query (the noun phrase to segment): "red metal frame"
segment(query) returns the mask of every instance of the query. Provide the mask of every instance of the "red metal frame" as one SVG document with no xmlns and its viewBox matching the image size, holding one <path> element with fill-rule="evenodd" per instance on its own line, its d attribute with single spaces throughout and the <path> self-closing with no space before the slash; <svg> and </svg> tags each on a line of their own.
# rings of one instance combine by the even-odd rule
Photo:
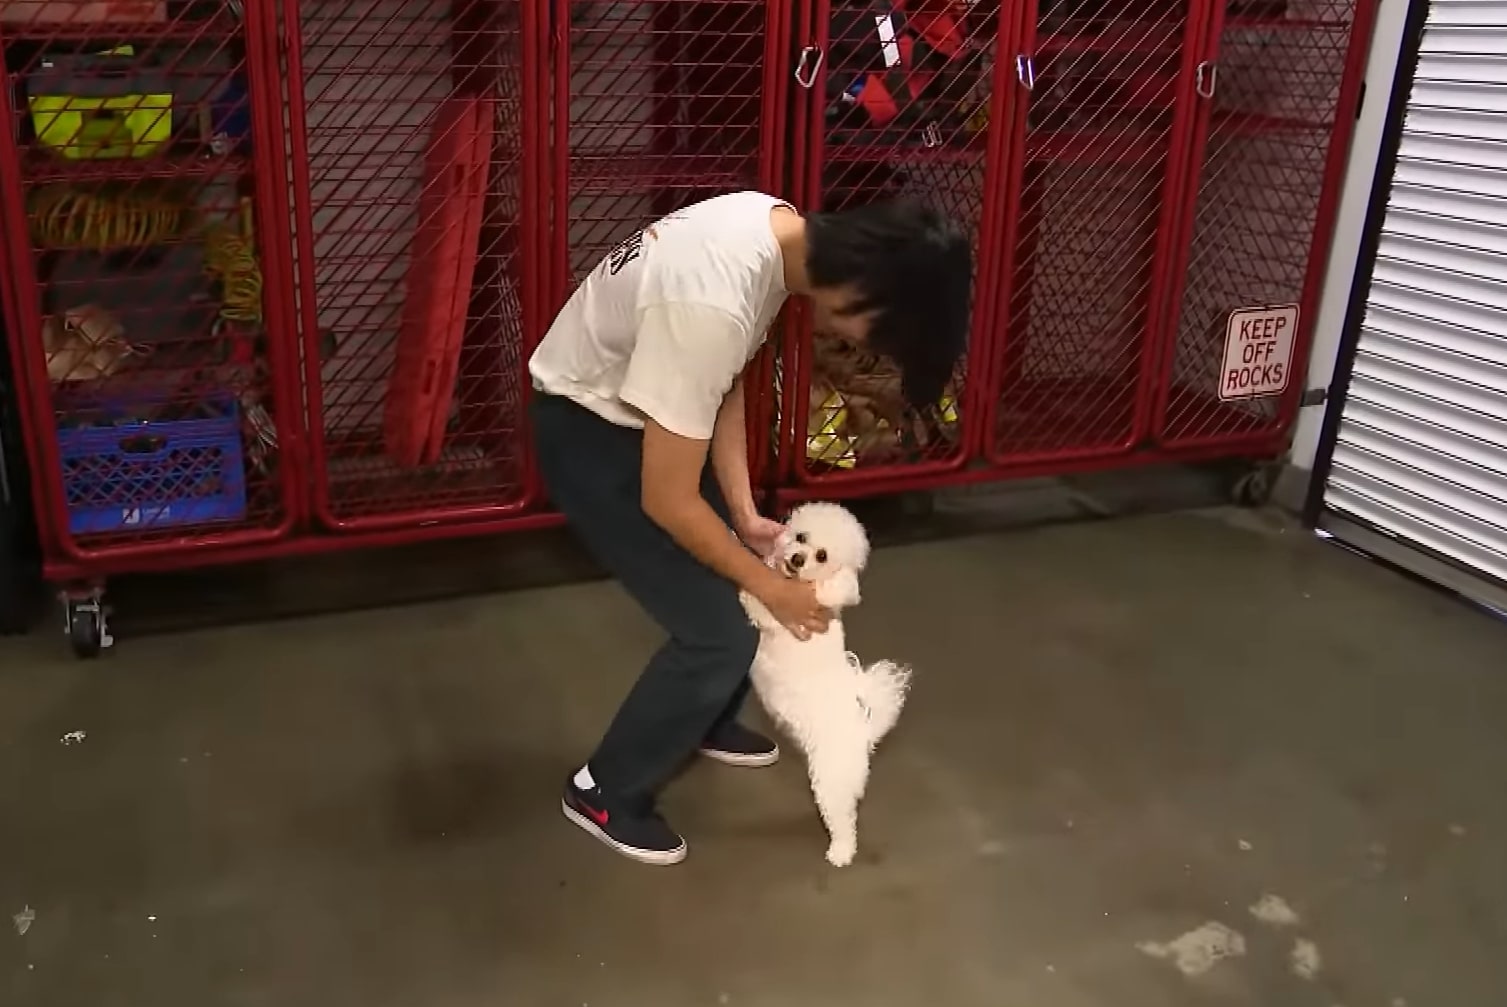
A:
<svg viewBox="0 0 1507 1007">
<path fill-rule="evenodd" d="M 464 538 L 541 530 L 564 526 L 564 517 L 555 512 L 536 512 L 468 523 L 438 523 L 416 527 L 383 529 L 354 536 L 308 534 L 290 536 L 273 542 L 202 547 L 161 554 L 155 561 L 146 565 L 129 556 L 108 554 L 82 561 L 50 555 L 43 562 L 43 577 L 59 584 L 95 582 L 114 576 L 146 572 L 172 572 L 329 554 L 357 549 L 379 549 Z"/>
<path fill-rule="evenodd" d="M 1310 125 L 1273 116 L 1234 116 L 1229 129 L 1221 131 L 1215 123 L 1215 104 L 1223 92 L 1199 99 L 1195 136 L 1182 184 L 1188 194 L 1179 228 L 1172 290 L 1166 300 L 1161 328 L 1166 337 L 1160 353 L 1152 431 L 1161 451 L 1178 456 L 1219 448 L 1232 456 L 1276 455 L 1285 450 L 1303 393 L 1303 380 L 1330 246 L 1376 10 L 1376 0 L 1323 0 L 1322 6 L 1342 9 L 1349 17 L 1296 18 L 1279 21 L 1254 17 L 1227 18 L 1224 4 L 1213 4 L 1206 28 L 1203 57 L 1216 67 L 1223 58 L 1227 31 L 1266 32 L 1277 38 L 1277 57 L 1285 40 L 1329 34 L 1344 39 L 1342 67 L 1331 111 L 1332 123 L 1326 133 L 1319 193 L 1312 217 L 1312 232 L 1303 257 L 1301 287 L 1263 298 L 1254 290 L 1248 302 L 1226 305 L 1225 311 L 1262 304 L 1299 303 L 1301 313 L 1293 347 L 1294 372 L 1270 415 L 1242 417 L 1243 406 L 1226 407 L 1218 402 L 1214 389 L 1199 394 L 1182 384 L 1176 371 L 1179 352 L 1191 349 L 1217 368 L 1223 352 L 1223 331 L 1194 336 L 1184 331 L 1194 292 L 1188 278 L 1204 202 L 1204 170 L 1211 162 L 1210 141 L 1218 135 L 1229 145 L 1234 138 L 1311 131 Z M 1187 420 L 1190 408 L 1211 419 L 1190 429 Z M 1262 187 L 1260 177 L 1246 179 L 1245 190 Z M 1310 47 L 1318 62 L 1323 47 Z M 1318 75 L 1323 68 L 1298 68 Z M 1285 61 L 1267 54 L 1267 58 L 1280 65 Z M 1268 188 L 1278 179 L 1267 177 Z"/>
<path fill-rule="evenodd" d="M 867 483 L 841 483 L 820 487 L 819 499 L 852 500 L 939 489 L 973 486 L 1010 479 L 1029 479 L 1067 476 L 1100 471 L 1130 469 L 1174 463 L 1185 464 L 1220 461 L 1245 455 L 1233 455 L 1220 444 L 1190 449 L 1173 455 L 1149 448 L 1110 459 L 1090 457 L 1044 459 L 1035 463 L 1021 465 L 1006 472 L 994 467 L 973 467 L 950 473 L 946 481 L 917 485 L 902 472 Z M 802 501 L 819 498 L 810 486 L 786 486 L 778 489 L 773 496 L 778 511 L 783 513 Z"/>
<path fill-rule="evenodd" d="M 782 330 L 784 337 L 772 353 L 768 382 L 763 385 L 764 397 L 770 399 L 762 425 L 772 433 L 771 473 L 776 499 L 786 492 L 805 454 L 796 447 L 795 417 L 799 409 L 790 405 L 791 376 L 798 372 L 798 344 L 811 331 L 805 302 L 794 298 L 784 310 L 786 323 Z M 790 158 L 795 172 L 794 196 L 803 207 L 808 207 L 809 175 L 801 175 L 801 168 L 811 161 L 812 100 L 801 92 L 810 89 L 803 85 L 791 91 L 793 145 Z M 801 51 L 792 69 L 792 80 L 798 68 L 804 65 L 805 55 L 815 44 L 814 0 L 799 4 L 799 22 L 792 24 L 794 32 L 790 43 Z"/>
<path fill-rule="evenodd" d="M 16 411 L 22 442 L 30 467 L 35 468 L 40 457 L 38 422 L 33 416 L 27 394 L 20 389 L 26 378 L 19 334 L 21 330 L 20 295 L 16 287 L 17 274 L 7 266 L 0 269 L 0 311 L 4 312 L 7 348 L 12 362 L 13 379 L 16 383 Z M 54 532 L 56 522 L 50 520 L 51 495 L 45 479 L 34 471 L 30 483 L 31 504 L 36 515 L 39 544 L 44 555 L 57 555 L 61 550 Z M 11 198 L 4 178 L 0 178 L 0 248 L 9 253 L 12 226 L 25 226 L 24 217 L 20 225 L 12 224 Z M 4 50 L 5 32 L 0 26 L 0 53 Z M 5 148 L 0 145 L 0 157 L 5 156 Z"/>
<path fill-rule="evenodd" d="M 789 0 L 775 0 L 769 3 L 769 26 L 766 33 L 765 56 L 766 70 L 761 115 L 766 131 L 761 146 L 760 180 L 763 190 L 774 196 L 781 193 L 786 158 L 785 139 L 792 67 L 789 58 L 789 42 L 792 36 L 792 12 Z M 777 477 L 777 441 L 773 429 L 775 418 L 773 391 L 776 359 L 790 336 L 791 305 L 787 302 L 772 324 L 765 343 L 745 373 L 746 417 L 751 482 L 757 491 L 767 489 Z"/>
<path fill-rule="evenodd" d="M 264 168 L 258 172 L 258 202 L 265 208 L 261 254 L 263 264 L 264 303 L 268 332 L 282 347 L 282 358 L 288 365 L 274 369 L 279 401 L 285 404 L 284 414 L 303 418 L 297 404 L 303 400 L 304 390 L 295 363 L 300 352 L 291 282 L 292 272 L 290 223 L 291 209 L 281 167 L 287 163 L 282 118 L 271 111 L 282 107 L 280 62 L 276 46 L 278 21 L 277 0 L 257 0 L 245 8 L 245 16 L 261 28 L 247 32 L 252 111 L 263 123 L 257 136 L 265 138 Z M 299 490 L 311 480 L 307 431 L 302 422 L 285 422 L 279 436 L 279 462 L 289 474 L 293 492 L 292 519 L 296 529 L 308 525 L 309 499 Z"/>
<path fill-rule="evenodd" d="M 978 419 L 988 373 L 987 350 L 997 303 L 998 271 L 997 235 L 1003 214 L 1004 130 L 999 128 L 999 104 L 1007 98 L 1014 75 L 1008 57 L 1015 32 L 1002 7 L 986 15 L 987 29 L 970 33 L 970 41 L 993 45 L 988 124 L 983 138 L 949 146 L 947 137 L 935 148 L 919 149 L 898 130 L 890 134 L 891 143 L 860 143 L 851 148 L 857 163 L 880 164 L 893 159 L 921 169 L 939 170 L 949 164 L 979 164 L 982 174 L 977 220 L 960 222 L 976 224 L 974 303 L 966 368 L 956 404 L 960 414 L 956 443 L 943 456 L 914 461 L 813 469 L 806 458 L 813 362 L 811 321 L 803 304 L 791 312 L 791 334 L 781 356 L 782 379 L 777 472 L 784 483 L 776 495 L 781 499 L 862 492 L 859 488 L 903 484 L 912 490 L 952 484 L 977 454 Z M 844 162 L 828 150 L 824 113 L 829 65 L 824 57 L 809 86 L 795 91 L 797 192 L 803 205 L 817 210 L 828 195 L 823 168 Z M 824 55 L 831 49 L 829 0 L 815 0 L 805 6 L 800 38 Z"/>
</svg>

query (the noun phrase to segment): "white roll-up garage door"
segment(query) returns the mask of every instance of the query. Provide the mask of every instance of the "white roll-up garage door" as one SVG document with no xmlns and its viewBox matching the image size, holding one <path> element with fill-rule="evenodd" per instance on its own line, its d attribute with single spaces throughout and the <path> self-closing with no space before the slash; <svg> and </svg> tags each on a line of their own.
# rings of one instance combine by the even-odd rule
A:
<svg viewBox="0 0 1507 1007">
<path fill-rule="evenodd" d="M 1507 3 L 1472 0 L 1433 0 L 1428 12 L 1356 348 L 1324 489 L 1321 527 L 1363 548 L 1499 607 L 1507 608 Z"/>
</svg>

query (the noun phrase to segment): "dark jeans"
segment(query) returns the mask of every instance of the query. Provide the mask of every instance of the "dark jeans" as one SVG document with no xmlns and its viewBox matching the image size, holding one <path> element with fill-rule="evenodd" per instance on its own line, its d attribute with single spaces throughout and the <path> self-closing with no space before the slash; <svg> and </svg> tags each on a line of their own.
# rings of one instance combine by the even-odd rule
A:
<svg viewBox="0 0 1507 1007">
<path fill-rule="evenodd" d="M 716 726 L 736 716 L 749 690 L 748 674 L 759 639 L 741 607 L 736 586 L 696 560 L 644 514 L 641 505 L 642 431 L 619 427 L 564 398 L 536 393 L 531 410 L 540 467 L 550 497 L 595 559 L 611 573 L 671 637 L 646 665 L 588 763 L 594 778 L 607 794 L 632 802 L 649 801 Z M 702 478 L 703 497 L 726 519 L 727 509 L 709 466 Z"/>
</svg>

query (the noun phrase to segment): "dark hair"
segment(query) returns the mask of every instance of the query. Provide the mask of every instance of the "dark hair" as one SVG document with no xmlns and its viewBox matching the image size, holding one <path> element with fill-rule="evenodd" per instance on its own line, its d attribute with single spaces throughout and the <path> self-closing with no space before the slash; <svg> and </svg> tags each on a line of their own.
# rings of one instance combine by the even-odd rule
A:
<svg viewBox="0 0 1507 1007">
<path fill-rule="evenodd" d="M 965 347 L 968 336 L 972 277 L 972 249 L 968 237 L 948 218 L 932 206 L 912 199 L 896 199 L 830 213 L 812 213 L 806 218 L 807 270 L 813 287 L 853 287 L 858 297 L 846 309 L 853 314 L 877 311 L 869 337 L 870 348 L 892 360 L 901 370 L 904 396 L 916 408 L 936 405 Z"/>
</svg>

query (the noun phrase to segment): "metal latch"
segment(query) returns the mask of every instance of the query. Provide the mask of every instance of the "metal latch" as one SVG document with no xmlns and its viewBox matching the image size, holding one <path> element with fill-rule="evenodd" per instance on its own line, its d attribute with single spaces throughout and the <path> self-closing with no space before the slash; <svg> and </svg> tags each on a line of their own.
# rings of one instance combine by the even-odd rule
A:
<svg viewBox="0 0 1507 1007">
<path fill-rule="evenodd" d="M 794 73 L 795 80 L 804 89 L 811 89 L 816 83 L 817 75 L 823 60 L 823 51 L 819 46 L 809 45 L 802 48 Z"/>
</svg>

